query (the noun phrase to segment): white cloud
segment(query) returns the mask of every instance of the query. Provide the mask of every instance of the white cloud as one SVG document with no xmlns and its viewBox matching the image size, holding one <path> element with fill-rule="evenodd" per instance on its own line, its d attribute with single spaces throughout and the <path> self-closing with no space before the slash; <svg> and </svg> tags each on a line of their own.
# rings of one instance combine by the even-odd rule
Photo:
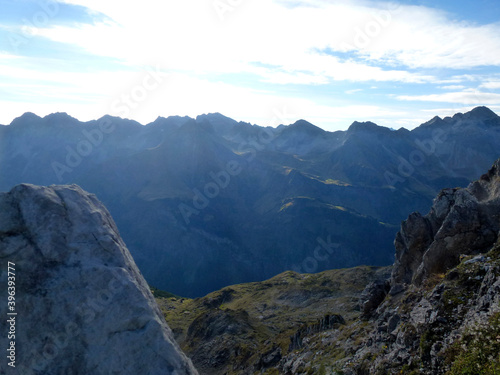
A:
<svg viewBox="0 0 500 375">
<path fill-rule="evenodd" d="M 39 30 L 39 34 L 54 40 L 78 45 L 95 54 L 122 58 L 133 64 L 161 63 L 165 68 L 189 70 L 212 73 L 223 73 L 255 72 L 250 63 L 257 62 L 276 66 L 274 73 L 282 74 L 279 83 L 297 83 L 296 72 L 306 73 L 315 78 L 314 83 L 325 83 L 329 80 L 371 80 L 380 81 L 429 82 L 433 77 L 391 69 L 384 69 L 360 62 L 342 61 L 335 57 L 322 54 L 317 51 L 327 48 L 345 50 L 344 44 L 354 36 L 359 24 L 369 24 L 374 9 L 357 2 L 331 4 L 323 2 L 314 2 L 322 6 L 288 8 L 269 0 L 254 0 L 236 8 L 225 16 L 222 23 L 214 10 L 207 6 L 208 1 L 195 1 L 201 8 L 194 12 L 195 5 L 191 2 L 150 0 L 141 4 L 141 9 L 150 10 L 146 13 L 123 3 L 112 7 L 113 1 L 105 2 L 70 0 L 75 3 L 93 8 L 113 18 L 116 23 L 100 23 L 96 25 L 84 25 L 79 28 L 57 27 Z"/>
<path fill-rule="evenodd" d="M 438 88 L 445 90 L 461 90 L 466 88 L 466 86 L 460 85 L 449 85 L 445 86 L 441 86 Z"/>
<path fill-rule="evenodd" d="M 58 27 L 40 30 L 40 34 L 55 40 L 78 45 L 95 54 L 122 58 L 134 64 L 160 63 L 167 68 L 219 73 L 255 72 L 250 63 L 259 62 L 277 67 L 273 72 L 282 75 L 275 80 L 280 83 L 326 83 L 330 80 L 428 82 L 435 78 L 412 72 L 376 67 L 371 63 L 356 62 L 323 55 L 318 52 L 325 49 L 357 53 L 367 60 L 407 66 L 411 68 L 431 67 L 464 68 L 487 65 L 500 65 L 500 24 L 476 26 L 449 20 L 446 14 L 431 8 L 401 5 L 385 2 L 373 3 L 355 0 L 348 2 L 307 1 L 293 7 L 273 0 L 256 0 L 240 3 L 224 14 L 224 21 L 220 20 L 210 1 L 198 0 L 187 2 L 178 1 L 147 0 L 141 3 L 140 9 L 130 3 L 107 1 L 66 0 L 71 3 L 87 6 L 111 17 L 116 23 L 101 23 L 78 28 Z M 312 81 L 297 76 L 298 72 L 314 77 Z"/>
<path fill-rule="evenodd" d="M 499 65 L 500 49 L 500 41 L 497 36 L 500 31 L 500 23 L 489 25 L 477 26 L 450 20 L 446 14 L 430 8 L 411 6 L 402 6 L 395 12 L 381 12 L 386 15 L 377 17 L 376 12 L 364 22 L 358 24 L 349 49 L 353 51 L 359 50 L 368 59 L 374 61 L 378 60 L 402 64 L 411 68 L 469 68 L 477 66 Z"/>
<path fill-rule="evenodd" d="M 270 69 L 255 69 L 254 72 L 258 72 L 264 82 L 280 84 L 294 84 L 311 85 L 326 84 L 330 82 L 328 77 L 310 74 L 299 72 L 293 73 L 281 72 L 274 72 Z"/>
<path fill-rule="evenodd" d="M 483 82 L 480 86 L 482 88 L 488 89 L 491 90 L 500 89 L 500 79 L 494 79 L 492 80 L 487 80 Z"/>
<path fill-rule="evenodd" d="M 500 94 L 494 93 L 482 92 L 478 90 L 468 89 L 458 92 L 454 92 L 441 94 L 419 95 L 404 95 L 396 96 L 397 100 L 410 101 L 444 102 L 460 104 L 471 105 L 495 105 L 500 103 Z"/>
<path fill-rule="evenodd" d="M 497 89 L 500 81 L 474 75 L 453 75 L 449 69 L 500 65 L 500 24 L 481 26 L 455 22 L 444 13 L 430 8 L 360 0 L 323 1 L 313 0 L 294 2 L 263 0 L 228 2 L 236 4 L 220 19 L 212 0 L 146 0 L 136 3 L 113 0 L 64 0 L 106 15 L 112 19 L 92 24 L 38 28 L 38 35 L 84 49 L 97 57 L 113 58 L 124 62 L 116 70 L 42 72 L 37 68 L 29 68 L 20 57 L 0 55 L 0 83 L 3 77 L 16 80 L 20 85 L 3 84 L 3 88 L 20 97 L 25 97 L 24 110 L 47 112 L 64 110 L 81 119 L 89 119 L 113 112 L 112 103 L 139 85 L 145 74 L 139 67 L 146 66 L 159 67 L 170 74 L 168 79 L 127 115 L 144 123 L 151 121 L 158 115 L 191 115 L 218 111 L 239 120 L 268 124 L 274 109 L 289 106 L 300 116 L 325 127 L 346 127 L 361 114 L 365 119 L 393 125 L 396 120 L 412 128 L 411 120 L 420 120 L 411 113 L 415 106 L 402 109 L 402 101 L 424 101 L 469 104 L 499 104 L 497 94 L 464 90 L 463 82 L 479 81 L 482 89 Z M 290 90 L 286 85 L 331 85 L 338 81 L 376 84 L 385 96 L 388 82 L 399 84 L 397 93 L 408 88 L 408 94 L 396 96 L 401 102 L 388 101 L 385 111 L 378 105 L 349 101 L 337 95 L 329 100 L 312 95 L 305 99 L 291 96 L 301 94 Z M 431 95 L 411 95 L 412 84 L 435 84 L 453 92 Z M 6 97 L 1 103 L 0 120 L 19 115 L 21 105 Z M 268 83 L 276 92 L 262 92 L 251 89 L 255 77 L 262 85 Z M 239 77 L 245 73 L 245 85 L 238 86 Z M 346 93 L 356 92 L 343 87 Z"/>
</svg>

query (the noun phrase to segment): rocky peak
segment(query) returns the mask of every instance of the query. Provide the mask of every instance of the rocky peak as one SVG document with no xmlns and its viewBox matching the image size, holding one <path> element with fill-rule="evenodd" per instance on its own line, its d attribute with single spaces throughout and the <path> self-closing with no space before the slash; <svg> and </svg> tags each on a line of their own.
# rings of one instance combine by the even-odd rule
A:
<svg viewBox="0 0 500 375">
<path fill-rule="evenodd" d="M 396 260 L 390 282 L 391 286 L 388 297 L 382 283 L 368 285 L 360 298 L 362 317 L 369 320 L 363 323 L 370 327 L 370 333 L 358 333 L 365 340 L 355 348 L 347 346 L 348 360 L 342 368 L 345 374 L 438 374 L 500 374 L 499 343 L 489 337 L 500 337 L 500 241 L 498 235 L 500 219 L 500 159 L 487 173 L 464 189 L 445 189 L 437 196 L 429 213 L 424 216 L 414 212 L 403 223 L 395 241 L 396 249 Z"/>
<path fill-rule="evenodd" d="M 432 119 L 426 122 L 421 125 L 423 127 L 434 125 L 435 126 L 444 122 L 442 118 L 438 116 L 434 116 Z"/>
<path fill-rule="evenodd" d="M 25 113 L 19 117 L 15 118 L 11 123 L 12 126 L 17 126 L 15 125 L 23 124 L 29 122 L 34 122 L 39 120 L 42 118 L 31 112 L 27 112 Z"/>
<path fill-rule="evenodd" d="M 417 129 L 428 128 L 434 128 L 444 126 L 452 126 L 457 124 L 461 127 L 469 124 L 473 124 L 476 126 L 482 123 L 490 123 L 495 124 L 497 120 L 498 122 L 499 116 L 489 108 L 482 106 L 475 108 L 468 112 L 464 113 L 457 113 L 451 117 L 445 117 L 443 120 L 441 117 L 437 116 L 419 126 Z"/>
<path fill-rule="evenodd" d="M 166 118 L 164 117 L 159 116 L 155 121 L 147 125 L 148 127 L 152 127 L 154 128 L 158 127 L 167 129 L 172 128 L 179 128 L 185 123 L 190 120 L 192 120 L 193 119 L 187 116 L 180 117 L 182 116 L 170 116 Z"/>
<path fill-rule="evenodd" d="M 354 121 L 350 126 L 347 131 L 349 133 L 350 131 L 350 133 L 358 131 L 377 131 L 384 127 L 382 127 L 370 121 L 362 122 Z"/>
<path fill-rule="evenodd" d="M 393 293 L 402 290 L 402 285 L 412 283 L 419 284 L 431 275 L 443 273 L 459 264 L 461 256 L 473 254 L 482 252 L 489 248 L 497 241 L 500 224 L 500 162 L 500 158 L 494 164 L 490 171 L 464 189 L 443 189 L 434 201 L 430 212 L 424 216 L 418 213 L 413 213 L 403 222 L 395 240 L 396 260 L 391 282 Z"/>
<path fill-rule="evenodd" d="M 305 120 L 301 119 L 290 125 L 287 127 L 291 130 L 297 131 L 297 130 L 301 131 L 310 135 L 316 135 L 325 133 L 326 132 L 322 129 L 316 126 Z"/>
<path fill-rule="evenodd" d="M 45 120 L 53 122 L 61 122 L 65 121 L 72 122 L 78 122 L 78 120 L 65 112 L 57 112 L 48 115 L 44 117 Z"/>
<path fill-rule="evenodd" d="M 499 117 L 490 109 L 484 106 L 480 106 L 475 108 L 469 112 L 464 115 L 467 117 L 476 120 L 480 120 L 485 121 L 483 120 L 495 119 Z"/>
<path fill-rule="evenodd" d="M 15 373 L 30 375 L 45 373 L 82 375 L 87 374 L 197 374 L 190 360 L 180 351 L 148 287 L 121 238 L 115 223 L 106 209 L 94 196 L 85 192 L 76 185 L 43 187 L 25 184 L 14 187 L 9 193 L 0 193 L 0 257 L 5 265 L 0 274 L 2 286 L 7 284 L 7 261 L 15 267 L 16 281 L 15 311 L 19 320 L 15 333 Z M 7 319 L 2 319 L 0 327 L 1 332 L 7 332 Z M 7 302 L 7 288 L 2 288 L 0 299 Z"/>
</svg>

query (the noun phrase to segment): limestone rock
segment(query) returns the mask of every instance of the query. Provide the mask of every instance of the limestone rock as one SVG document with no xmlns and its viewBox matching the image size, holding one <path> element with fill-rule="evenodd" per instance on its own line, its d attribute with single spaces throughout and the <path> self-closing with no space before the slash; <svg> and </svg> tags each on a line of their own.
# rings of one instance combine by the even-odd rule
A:
<svg viewBox="0 0 500 375">
<path fill-rule="evenodd" d="M 15 309 L 17 322 L 15 331 L 16 368 L 8 368 L 6 374 L 102 375 L 117 374 L 174 374 L 178 375 L 197 374 L 189 359 L 179 349 L 145 281 L 134 262 L 106 208 L 92 195 L 85 192 L 76 185 L 43 187 L 24 184 L 15 187 L 8 193 L 0 193 L 0 233 L 1 285 L 7 285 L 7 262 L 15 263 L 16 283 Z M 5 287 L 1 287 L 1 313 L 0 332 L 7 332 L 6 321 L 7 296 Z M 7 336 L 2 334 L 0 346 L 7 349 Z"/>
<path fill-rule="evenodd" d="M 389 290 L 390 285 L 388 281 L 382 280 L 377 280 L 368 284 L 362 293 L 359 300 L 361 315 L 361 319 L 368 319 L 376 308 L 380 305 L 385 298 Z"/>
<path fill-rule="evenodd" d="M 403 223 L 395 241 L 396 247 L 396 259 L 391 278 L 390 298 L 385 299 L 366 323 L 370 328 L 365 345 L 359 345 L 342 368 L 345 374 L 378 373 L 396 374 L 413 372 L 426 375 L 447 374 L 457 357 L 457 348 L 468 350 L 466 346 L 468 335 L 483 328 L 495 332 L 494 318 L 500 311 L 500 236 L 498 236 L 500 224 L 500 160 L 493 165 L 490 171 L 464 189 L 445 189 L 437 197 L 429 214 L 423 216 L 415 212 Z M 369 286 L 365 291 L 378 289 Z"/>
<path fill-rule="evenodd" d="M 500 160 L 497 160 L 490 171 L 464 189 L 446 189 L 441 192 L 434 201 L 430 212 L 425 217 L 416 212 L 412 214 L 402 223 L 401 228 L 395 239 L 396 259 L 393 271 L 391 284 L 395 290 L 398 285 L 413 283 L 419 284 L 431 275 L 445 272 L 458 264 L 462 255 L 468 255 L 482 252 L 491 247 L 496 241 L 500 226 Z"/>
<path fill-rule="evenodd" d="M 412 213 L 407 220 L 402 223 L 401 230 L 397 233 L 395 241 L 396 255 L 395 267 L 393 271 L 393 278 L 396 283 L 407 283 L 411 282 L 412 277 L 420 265 L 424 254 L 429 245 L 432 243 L 433 231 L 430 221 L 419 213 Z"/>
</svg>

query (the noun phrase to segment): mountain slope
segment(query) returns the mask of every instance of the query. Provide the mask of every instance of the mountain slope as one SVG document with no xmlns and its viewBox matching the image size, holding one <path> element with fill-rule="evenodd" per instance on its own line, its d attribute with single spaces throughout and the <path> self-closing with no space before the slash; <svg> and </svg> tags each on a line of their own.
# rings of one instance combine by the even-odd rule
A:
<svg viewBox="0 0 500 375">
<path fill-rule="evenodd" d="M 300 274 L 289 271 L 262 282 L 234 285 L 194 300 L 182 298 L 156 298 L 182 349 L 191 357 L 196 367 L 204 374 L 242 374 L 267 373 L 275 367 L 288 352 L 302 348 L 306 336 L 314 332 L 321 332 L 344 326 L 354 320 L 360 313 L 356 311 L 359 296 L 366 284 L 372 281 L 386 278 L 390 273 L 390 267 L 383 268 L 360 267 L 352 269 L 325 271 L 318 274 Z"/>
</svg>

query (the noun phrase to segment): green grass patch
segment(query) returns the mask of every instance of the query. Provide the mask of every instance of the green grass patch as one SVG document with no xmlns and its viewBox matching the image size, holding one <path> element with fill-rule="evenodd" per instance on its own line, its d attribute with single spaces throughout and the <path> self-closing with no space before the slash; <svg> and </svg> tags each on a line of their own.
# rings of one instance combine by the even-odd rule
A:
<svg viewBox="0 0 500 375">
<path fill-rule="evenodd" d="M 451 363 L 451 368 L 446 375 L 496 375 L 500 374 L 500 312 L 490 318 L 489 323 L 485 326 L 479 327 L 472 329 L 465 333 L 461 340 L 457 342 L 447 351 L 446 359 L 448 363 Z"/>
</svg>

